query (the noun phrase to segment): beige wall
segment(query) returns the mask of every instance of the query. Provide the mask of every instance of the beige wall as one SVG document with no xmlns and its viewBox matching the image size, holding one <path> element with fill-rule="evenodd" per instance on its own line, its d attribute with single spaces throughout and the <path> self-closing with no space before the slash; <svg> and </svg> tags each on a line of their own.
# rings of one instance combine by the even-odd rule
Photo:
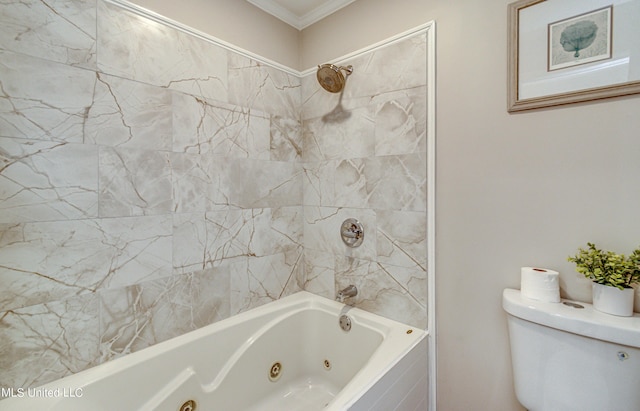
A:
<svg viewBox="0 0 640 411">
<path fill-rule="evenodd" d="M 560 270 L 563 295 L 582 300 L 590 300 L 589 283 L 577 277 L 566 257 L 588 241 L 627 252 L 639 244 L 640 220 L 637 213 L 640 196 L 640 97 L 631 97 L 512 115 L 506 113 L 507 0 L 406 1 L 359 0 L 324 21 L 306 29 L 301 35 L 300 70 L 335 58 L 433 19 L 437 24 L 437 277 L 438 407 L 439 411 L 490 410 L 520 410 L 512 389 L 506 321 L 501 305 L 502 288 L 519 286 L 519 266 L 537 265 Z M 210 33 L 232 43 L 238 27 L 225 32 L 218 27 Z M 260 54 L 262 38 L 253 38 L 243 47 Z"/>
</svg>

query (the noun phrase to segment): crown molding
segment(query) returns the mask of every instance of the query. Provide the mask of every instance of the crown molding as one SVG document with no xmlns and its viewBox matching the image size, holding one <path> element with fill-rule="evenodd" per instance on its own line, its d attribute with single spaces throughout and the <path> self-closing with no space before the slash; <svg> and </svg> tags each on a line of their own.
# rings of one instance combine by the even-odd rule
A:
<svg viewBox="0 0 640 411">
<path fill-rule="evenodd" d="M 332 0 L 323 2 L 320 6 L 315 7 L 303 15 L 299 16 L 277 2 L 273 0 L 247 0 L 248 2 L 288 24 L 299 30 L 302 30 L 318 21 L 355 1 L 356 0 Z"/>
</svg>

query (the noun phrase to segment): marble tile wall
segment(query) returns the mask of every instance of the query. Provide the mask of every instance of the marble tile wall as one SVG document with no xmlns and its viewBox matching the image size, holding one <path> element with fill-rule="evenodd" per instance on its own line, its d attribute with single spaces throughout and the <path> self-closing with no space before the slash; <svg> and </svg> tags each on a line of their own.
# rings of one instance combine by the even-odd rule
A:
<svg viewBox="0 0 640 411">
<path fill-rule="evenodd" d="M 314 75 L 298 77 L 138 15 L 103 0 L 61 0 L 48 4 L 34 0 L 0 2 L 0 285 L 0 387 L 27 387 L 39 385 L 146 347 L 303 289 L 333 298 L 336 289 L 354 283 L 361 289 L 355 305 L 417 326 L 426 327 L 426 41 L 424 33 L 359 56 L 344 64 L 354 64 L 340 107 L 337 97 L 319 88 Z M 346 249 L 338 235 L 338 226 L 347 217 L 359 218 L 367 230 L 365 243 L 358 249 Z"/>
<path fill-rule="evenodd" d="M 355 70 L 347 79 L 343 95 L 328 93 L 319 87 L 314 74 L 302 78 L 302 98 L 304 182 L 303 186 L 305 263 L 303 284 L 306 289 L 331 298 L 337 291 L 352 283 L 358 287 L 359 293 L 352 301 L 353 305 L 425 329 L 427 324 L 427 265 L 426 174 L 427 70 L 426 33 L 421 33 L 339 63 L 345 66 L 351 64 Z M 350 217 L 360 220 L 365 229 L 365 240 L 359 248 L 350 248 L 344 245 L 338 234 L 341 222 Z"/>
<path fill-rule="evenodd" d="M 303 269 L 302 144 L 299 115 L 301 79 L 100 0 L 62 0 L 51 3 L 29 0 L 19 2 L 0 0 L 0 277 L 0 387 L 33 387 L 146 347 L 300 290 L 299 281 Z"/>
</svg>

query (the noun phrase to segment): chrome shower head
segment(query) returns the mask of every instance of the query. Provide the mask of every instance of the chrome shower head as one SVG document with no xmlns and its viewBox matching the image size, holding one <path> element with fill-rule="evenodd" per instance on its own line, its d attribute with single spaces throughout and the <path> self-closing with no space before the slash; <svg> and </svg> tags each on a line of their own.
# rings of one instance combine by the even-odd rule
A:
<svg viewBox="0 0 640 411">
<path fill-rule="evenodd" d="M 318 83 L 326 90 L 333 93 L 337 93 L 343 90 L 346 81 L 346 77 L 350 75 L 353 71 L 353 67 L 351 65 L 344 67 L 339 67 L 332 64 L 324 64 L 318 66 L 317 75 Z M 346 71 L 346 76 L 341 72 Z"/>
</svg>

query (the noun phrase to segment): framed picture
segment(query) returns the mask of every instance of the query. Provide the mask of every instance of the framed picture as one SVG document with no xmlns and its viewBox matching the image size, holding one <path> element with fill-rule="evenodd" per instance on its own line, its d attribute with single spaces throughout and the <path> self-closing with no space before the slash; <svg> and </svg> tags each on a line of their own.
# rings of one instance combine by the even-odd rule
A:
<svg viewBox="0 0 640 411">
<path fill-rule="evenodd" d="M 640 0 L 592 0 L 588 2 L 581 0 L 521 0 L 509 5 L 509 21 L 508 66 L 509 72 L 508 95 L 508 112 L 514 112 L 640 93 L 640 27 L 636 22 L 640 21 Z"/>
</svg>

